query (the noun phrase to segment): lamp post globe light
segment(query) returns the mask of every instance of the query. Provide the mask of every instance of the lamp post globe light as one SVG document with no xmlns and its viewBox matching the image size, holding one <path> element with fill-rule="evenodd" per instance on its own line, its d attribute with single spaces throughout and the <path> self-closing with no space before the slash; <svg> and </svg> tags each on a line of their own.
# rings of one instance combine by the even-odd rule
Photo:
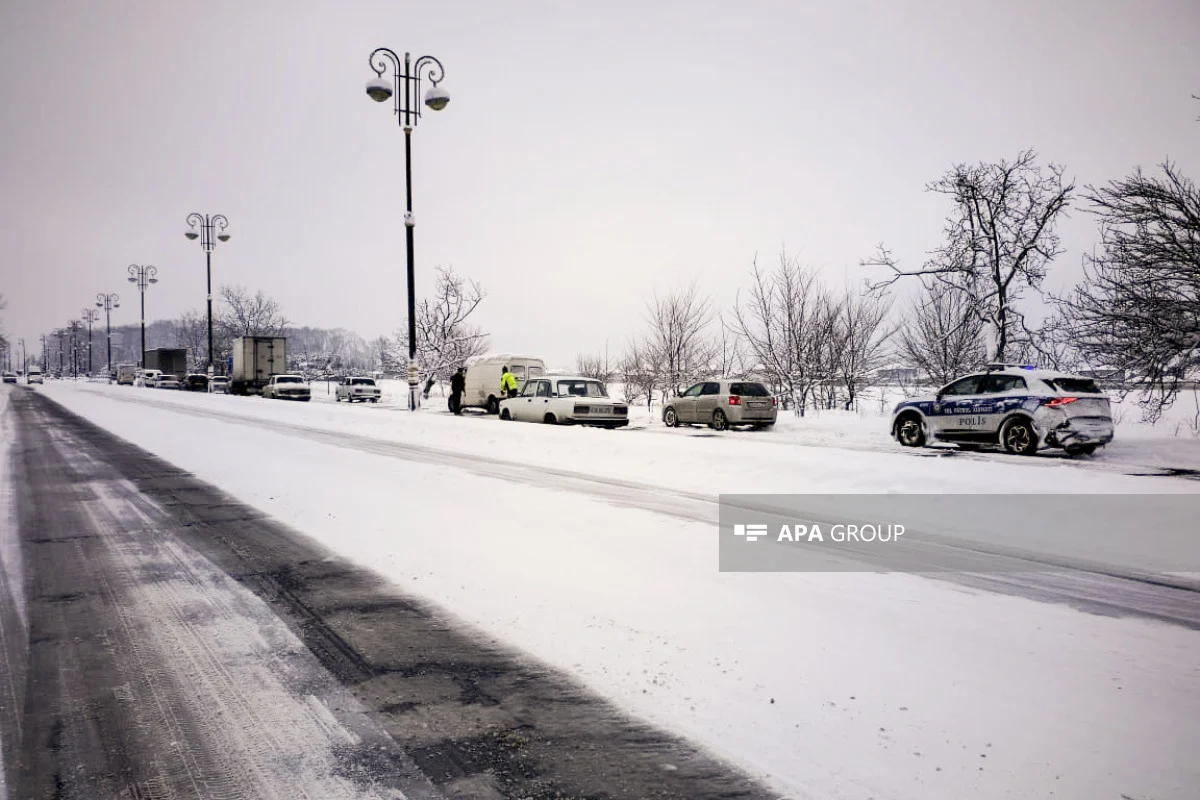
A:
<svg viewBox="0 0 1200 800">
<path fill-rule="evenodd" d="M 207 301 L 208 355 L 207 374 L 210 379 L 214 376 L 213 346 L 213 302 L 211 272 L 211 254 L 217 242 L 227 242 L 231 235 L 227 232 L 228 220 L 223 214 L 210 215 L 197 213 L 191 213 L 186 220 L 188 227 L 184 235 L 190 240 L 199 239 L 206 256 L 207 286 Z"/>
<path fill-rule="evenodd" d="M 141 298 L 141 348 L 139 356 L 139 367 L 144 368 L 144 357 L 146 349 L 145 320 L 145 294 L 148 286 L 157 282 L 157 269 L 152 265 L 130 265 L 128 269 L 129 275 L 129 282 L 136 284 L 140 292 Z"/>
<path fill-rule="evenodd" d="M 414 238 L 415 219 L 412 212 L 412 191 L 411 134 L 422 114 L 419 102 L 422 74 L 431 82 L 431 86 L 424 96 L 425 105 L 435 111 L 444 109 L 449 101 L 449 94 L 440 84 L 444 77 L 444 70 L 439 60 L 432 56 L 422 56 L 413 61 L 407 51 L 402 59 L 390 48 L 378 48 L 369 56 L 369 65 L 377 75 L 366 83 L 366 93 L 371 99 L 381 103 L 394 98 L 394 113 L 405 137 L 406 210 L 404 216 L 406 232 L 409 359 L 408 367 L 409 406 L 414 412 L 419 406 L 420 394 L 418 390 L 419 374 L 416 357 Z M 390 66 L 393 74 L 390 79 L 384 76 Z"/>
<path fill-rule="evenodd" d="M 88 332 L 88 366 L 87 370 L 90 378 L 93 371 L 92 325 L 99 319 L 99 310 L 92 308 L 84 308 L 81 313 L 81 319 L 87 324 Z"/>
<path fill-rule="evenodd" d="M 108 379 L 112 381 L 111 342 L 111 310 L 119 307 L 119 296 L 114 293 L 101 293 L 97 295 L 96 307 L 104 309 L 106 320 L 106 346 Z"/>
</svg>

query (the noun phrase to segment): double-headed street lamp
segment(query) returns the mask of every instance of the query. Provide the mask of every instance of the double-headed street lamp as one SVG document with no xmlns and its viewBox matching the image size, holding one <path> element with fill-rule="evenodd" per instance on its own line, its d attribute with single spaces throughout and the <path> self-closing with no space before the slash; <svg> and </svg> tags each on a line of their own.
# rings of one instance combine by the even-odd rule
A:
<svg viewBox="0 0 1200 800">
<path fill-rule="evenodd" d="M 209 215 L 192 212 L 187 218 L 188 229 L 184 232 L 189 241 L 198 239 L 206 255 L 207 293 L 208 358 L 207 373 L 210 379 L 214 374 L 213 347 L 213 302 L 211 272 L 211 255 L 217 241 L 224 242 L 229 241 L 230 235 L 227 231 L 228 221 L 223 214 Z"/>
<path fill-rule="evenodd" d="M 119 307 L 119 296 L 115 293 L 101 293 L 97 295 L 96 307 L 104 309 L 106 318 L 106 341 L 107 363 L 108 374 L 110 381 L 112 376 L 111 349 L 111 310 Z"/>
<path fill-rule="evenodd" d="M 71 348 L 72 378 L 77 380 L 78 374 L 78 336 L 81 326 L 79 320 L 70 320 L 67 324 L 67 330 L 70 334 Z"/>
<path fill-rule="evenodd" d="M 404 220 L 406 229 L 409 357 L 408 376 L 410 391 L 410 410 L 417 410 L 419 403 L 419 378 L 416 356 L 414 233 L 415 219 L 412 212 L 411 134 L 422 113 L 418 101 L 422 71 L 433 85 L 424 95 L 424 104 L 434 111 L 444 109 L 449 101 L 449 94 L 438 84 L 444 79 L 444 70 L 439 60 L 427 55 L 413 61 L 407 51 L 402 59 L 390 48 L 378 48 L 369 56 L 369 64 L 377 77 L 367 82 L 366 91 L 371 99 L 381 103 L 395 97 L 394 112 L 405 136 L 406 209 Z M 390 65 L 394 73 L 391 79 L 383 77 Z"/>
<path fill-rule="evenodd" d="M 152 265 L 130 265 L 128 269 L 129 275 L 129 282 L 136 284 L 140 292 L 141 298 L 141 349 L 139 359 L 139 366 L 144 368 L 144 356 L 146 349 L 145 322 L 145 294 L 148 286 L 157 282 L 157 269 Z"/>
<path fill-rule="evenodd" d="M 58 338 L 58 359 L 59 363 L 58 368 L 58 377 L 61 378 L 64 371 L 63 342 L 63 339 L 66 333 L 62 328 L 53 330 L 53 335 Z"/>
<path fill-rule="evenodd" d="M 87 324 L 88 330 L 88 372 L 90 377 L 93 371 L 92 327 L 93 323 L 97 322 L 99 315 L 99 311 L 93 308 L 84 308 L 81 313 L 81 319 Z"/>
</svg>

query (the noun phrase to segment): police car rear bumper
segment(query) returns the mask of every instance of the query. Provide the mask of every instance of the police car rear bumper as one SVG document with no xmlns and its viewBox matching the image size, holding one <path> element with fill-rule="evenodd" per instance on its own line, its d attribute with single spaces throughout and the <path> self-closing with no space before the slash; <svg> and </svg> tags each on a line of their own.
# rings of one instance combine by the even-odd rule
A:
<svg viewBox="0 0 1200 800">
<path fill-rule="evenodd" d="M 1111 420 L 1091 419 L 1072 419 L 1061 423 L 1047 433 L 1046 444 L 1056 446 L 1103 445 L 1112 441 L 1114 437 L 1114 427 Z"/>
</svg>

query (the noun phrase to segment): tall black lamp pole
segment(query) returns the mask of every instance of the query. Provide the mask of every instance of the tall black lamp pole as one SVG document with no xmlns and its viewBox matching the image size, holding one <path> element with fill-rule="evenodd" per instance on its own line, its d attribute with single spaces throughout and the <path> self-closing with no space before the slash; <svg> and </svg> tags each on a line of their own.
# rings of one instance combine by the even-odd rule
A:
<svg viewBox="0 0 1200 800">
<path fill-rule="evenodd" d="M 405 136 L 406 209 L 404 220 L 406 227 L 409 359 L 407 376 L 410 389 L 410 410 L 416 411 L 419 406 L 419 371 L 416 359 L 414 238 L 415 219 L 412 212 L 411 134 L 422 113 L 419 104 L 422 71 L 433 85 L 424 95 L 424 104 L 434 111 L 444 109 L 449 101 L 449 94 L 438 84 L 444 79 L 444 70 L 439 60 L 427 55 L 412 61 L 409 52 L 402 59 L 390 48 L 378 48 L 369 56 L 369 64 L 377 77 L 367 82 L 366 91 L 370 98 L 381 103 L 395 97 L 394 112 Z M 391 79 L 383 77 L 390 65 L 394 74 Z"/>
<path fill-rule="evenodd" d="M 207 373 L 210 379 L 214 374 L 213 333 L 213 301 L 211 271 L 211 255 L 217 241 L 224 242 L 229 241 L 230 235 L 227 231 L 228 221 L 226 217 L 220 214 L 212 215 L 193 213 L 187 216 L 188 229 L 184 233 L 189 240 L 199 239 L 206 256 L 207 282 L 208 351 Z"/>
</svg>

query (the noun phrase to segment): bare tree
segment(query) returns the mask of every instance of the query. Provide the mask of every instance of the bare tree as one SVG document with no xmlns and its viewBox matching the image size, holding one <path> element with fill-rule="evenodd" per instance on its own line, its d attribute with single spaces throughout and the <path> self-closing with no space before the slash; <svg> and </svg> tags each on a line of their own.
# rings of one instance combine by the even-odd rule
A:
<svg viewBox="0 0 1200 800">
<path fill-rule="evenodd" d="M 448 377 L 455 368 L 486 350 L 488 336 L 478 327 L 468 321 L 486 296 L 480 285 L 457 274 L 452 267 L 438 267 L 434 295 L 421 301 L 416 310 L 417 360 L 427 377 L 425 392 L 426 397 L 434 382 Z M 407 331 L 397 333 L 397 343 L 404 353 L 408 352 Z"/>
<path fill-rule="evenodd" d="M 944 384 L 963 373 L 982 366 L 986 358 L 986 345 L 984 337 L 984 323 L 973 307 L 974 299 L 965 292 L 944 283 L 928 281 L 922 296 L 899 331 L 898 342 L 898 353 L 910 364 L 939 384 Z"/>
<path fill-rule="evenodd" d="M 827 343 L 832 329 L 832 300 L 813 273 L 782 252 L 774 272 L 764 272 L 755 262 L 752 269 L 752 284 L 744 303 L 740 295 L 733 311 L 732 327 L 744 343 L 753 362 L 751 370 L 766 376 L 784 396 L 786 405 L 793 405 L 797 414 L 804 415 L 815 384 L 830 377 Z"/>
<path fill-rule="evenodd" d="M 845 393 L 845 409 L 854 409 L 860 387 L 868 382 L 872 373 L 881 366 L 887 343 L 895 329 L 884 324 L 892 305 L 890 299 L 881 296 L 856 294 L 848 290 L 844 298 L 833 310 L 830 363 Z"/>
<path fill-rule="evenodd" d="M 613 380 L 616 370 L 610 360 L 607 345 L 603 353 L 589 354 L 579 354 L 576 358 L 576 371 L 579 375 L 595 379 L 606 385 Z"/>
<path fill-rule="evenodd" d="M 185 312 L 174 322 L 175 342 L 176 347 L 187 348 L 191 368 L 198 369 L 202 365 L 207 364 L 207 317 L 196 310 L 190 310 Z"/>
<path fill-rule="evenodd" d="M 652 364 L 645 345 L 631 340 L 617 367 L 624 387 L 624 399 L 629 403 L 633 403 L 644 397 L 649 409 L 652 405 L 655 390 L 658 386 L 658 369 Z"/>
<path fill-rule="evenodd" d="M 1183 381 L 1200 366 L 1200 191 L 1169 162 L 1162 164 L 1163 176 L 1146 176 L 1139 168 L 1131 176 L 1099 188 L 1088 186 L 1085 194 L 1100 222 L 1101 252 L 1085 257 L 1085 278 L 1060 305 L 1077 345 L 1094 364 L 1115 367 L 1142 378 L 1148 392 L 1140 402 L 1148 419 L 1156 420 L 1175 399 Z"/>
<path fill-rule="evenodd" d="M 659 374 L 658 383 L 665 395 L 678 395 L 691 383 L 712 369 L 716 355 L 716 348 L 709 331 L 713 318 L 710 300 L 700 295 L 696 284 L 692 283 L 687 287 L 663 296 L 655 295 L 647 305 L 649 330 L 642 348 L 642 356 L 656 368 Z"/>
<path fill-rule="evenodd" d="M 929 184 L 926 190 L 950 196 L 955 206 L 944 227 L 945 242 L 919 270 L 902 270 L 889 250 L 881 245 L 875 256 L 862 262 L 866 266 L 884 266 L 892 272 L 891 277 L 875 285 L 875 289 L 887 286 L 904 277 L 923 276 L 965 294 L 972 299 L 971 307 L 990 331 L 989 358 L 1003 361 L 1014 328 L 1021 324 L 1021 314 L 1015 305 L 1026 289 L 1038 290 L 1046 274 L 1047 264 L 1062 252 L 1055 227 L 1060 216 L 1065 215 L 1075 184 L 1064 180 L 1063 166 L 1051 164 L 1044 170 L 1038 165 L 1035 152 L 1028 149 L 1011 162 L 954 165 L 941 179 Z"/>
</svg>

